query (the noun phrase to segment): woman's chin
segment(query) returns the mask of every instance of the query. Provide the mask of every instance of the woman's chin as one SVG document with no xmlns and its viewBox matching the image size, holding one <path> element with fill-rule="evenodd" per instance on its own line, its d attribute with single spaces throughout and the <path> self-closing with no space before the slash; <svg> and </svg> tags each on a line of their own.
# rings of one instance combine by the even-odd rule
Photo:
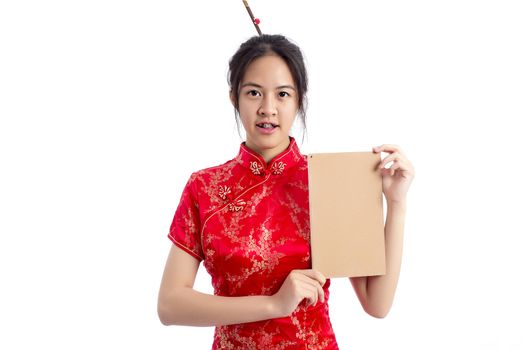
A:
<svg viewBox="0 0 524 350">
<path fill-rule="evenodd" d="M 265 150 L 269 150 L 279 148 L 283 145 L 287 143 L 289 138 L 288 135 L 282 135 L 279 131 L 270 135 L 252 135 L 248 139 L 247 144 L 253 146 L 260 151 Z"/>
</svg>

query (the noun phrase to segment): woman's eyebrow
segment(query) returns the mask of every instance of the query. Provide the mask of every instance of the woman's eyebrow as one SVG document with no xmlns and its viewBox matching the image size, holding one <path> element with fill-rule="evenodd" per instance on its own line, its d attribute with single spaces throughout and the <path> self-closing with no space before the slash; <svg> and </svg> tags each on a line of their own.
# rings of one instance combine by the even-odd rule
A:
<svg viewBox="0 0 524 350">
<path fill-rule="evenodd" d="M 246 86 L 251 86 L 259 88 L 262 88 L 262 86 L 258 84 L 251 82 L 245 82 L 247 83 L 243 83 L 240 88 L 242 88 Z M 296 90 L 293 86 L 289 85 L 280 85 L 282 86 L 277 86 L 277 89 L 286 88 L 294 90 Z"/>
</svg>

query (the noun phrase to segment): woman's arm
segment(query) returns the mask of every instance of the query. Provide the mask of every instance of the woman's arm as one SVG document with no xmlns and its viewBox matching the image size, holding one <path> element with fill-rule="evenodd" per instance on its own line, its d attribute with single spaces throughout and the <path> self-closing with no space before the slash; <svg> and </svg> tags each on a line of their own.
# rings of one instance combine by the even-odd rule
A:
<svg viewBox="0 0 524 350">
<path fill-rule="evenodd" d="M 159 293 L 157 310 L 160 321 L 165 325 L 214 326 L 257 321 L 276 317 L 274 307 L 270 296 L 251 296 L 231 297 L 217 296 L 194 291 L 193 286 L 199 265 L 199 261 L 173 244 L 166 263 Z"/>
<path fill-rule="evenodd" d="M 386 274 L 379 276 L 357 277 L 351 277 L 350 280 L 361 304 L 365 311 L 372 316 L 379 318 L 385 317 L 388 313 L 392 305 L 397 284 L 399 278 L 402 256 L 404 226 L 406 207 L 405 201 L 401 202 L 388 203 L 387 208 L 387 216 L 385 226 L 386 269 Z"/>
</svg>

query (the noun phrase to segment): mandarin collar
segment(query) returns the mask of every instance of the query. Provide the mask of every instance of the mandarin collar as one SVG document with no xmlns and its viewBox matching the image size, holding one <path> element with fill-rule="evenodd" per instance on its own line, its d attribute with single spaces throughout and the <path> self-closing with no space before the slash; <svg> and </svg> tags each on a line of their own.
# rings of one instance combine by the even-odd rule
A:
<svg viewBox="0 0 524 350">
<path fill-rule="evenodd" d="M 264 158 L 259 154 L 246 146 L 245 142 L 241 143 L 239 152 L 235 159 L 236 159 L 238 163 L 245 167 L 253 174 L 259 176 L 265 176 L 268 172 L 274 175 L 280 175 L 298 163 L 303 158 L 294 137 L 290 136 L 290 144 L 286 149 L 276 156 L 266 164 Z"/>
</svg>

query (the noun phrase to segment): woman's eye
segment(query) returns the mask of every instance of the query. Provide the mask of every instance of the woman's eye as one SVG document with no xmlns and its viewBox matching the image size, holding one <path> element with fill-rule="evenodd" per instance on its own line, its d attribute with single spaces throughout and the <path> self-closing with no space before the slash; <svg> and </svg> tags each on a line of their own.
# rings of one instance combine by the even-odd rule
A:
<svg viewBox="0 0 524 350">
<path fill-rule="evenodd" d="M 251 90 L 247 92 L 247 94 L 254 97 L 256 96 L 260 96 L 260 92 L 256 90 Z M 282 91 L 278 93 L 280 97 L 283 97 L 290 96 L 290 94 L 288 92 Z"/>
</svg>

